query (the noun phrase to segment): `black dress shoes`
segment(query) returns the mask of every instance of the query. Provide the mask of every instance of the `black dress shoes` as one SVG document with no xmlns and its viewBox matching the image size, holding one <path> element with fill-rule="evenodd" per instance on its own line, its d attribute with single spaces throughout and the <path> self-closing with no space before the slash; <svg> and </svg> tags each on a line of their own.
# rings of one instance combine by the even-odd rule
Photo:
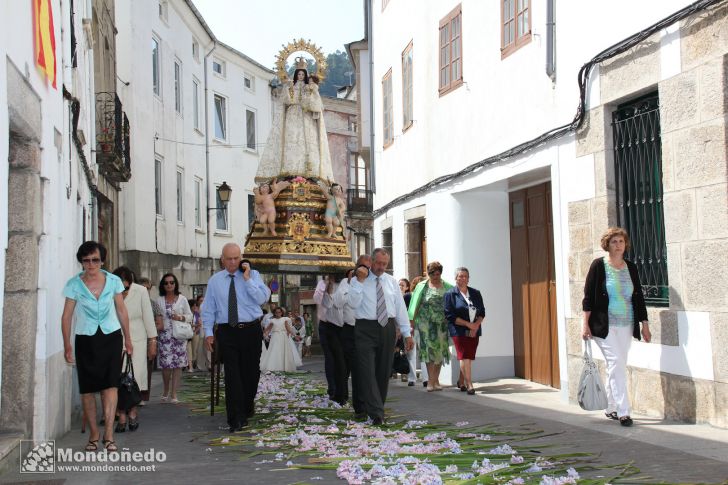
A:
<svg viewBox="0 0 728 485">
<path fill-rule="evenodd" d="M 384 422 L 383 418 L 379 417 L 376 417 L 372 419 L 372 424 L 376 426 L 379 426 L 383 424 Z"/>
<path fill-rule="evenodd" d="M 354 420 L 359 421 L 365 421 L 367 420 L 367 416 L 366 412 L 360 412 L 354 414 Z"/>
<path fill-rule="evenodd" d="M 243 431 L 243 428 L 247 427 L 248 423 L 247 419 L 246 419 L 238 423 L 232 424 L 231 424 L 229 428 L 229 432 L 234 433 Z"/>
</svg>

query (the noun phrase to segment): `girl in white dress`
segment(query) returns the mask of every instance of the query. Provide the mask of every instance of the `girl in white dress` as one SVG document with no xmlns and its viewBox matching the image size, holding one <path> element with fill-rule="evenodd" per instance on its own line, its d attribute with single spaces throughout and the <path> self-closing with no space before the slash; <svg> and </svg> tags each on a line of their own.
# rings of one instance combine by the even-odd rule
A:
<svg viewBox="0 0 728 485">
<path fill-rule="evenodd" d="M 270 342 L 268 348 L 263 350 L 260 366 L 261 371 L 282 371 L 291 372 L 295 371 L 297 367 L 302 365 L 300 357 L 291 338 L 295 333 L 289 318 L 283 316 L 283 311 L 280 307 L 275 309 L 274 316 L 264 331 L 264 336 L 270 335 Z"/>
</svg>

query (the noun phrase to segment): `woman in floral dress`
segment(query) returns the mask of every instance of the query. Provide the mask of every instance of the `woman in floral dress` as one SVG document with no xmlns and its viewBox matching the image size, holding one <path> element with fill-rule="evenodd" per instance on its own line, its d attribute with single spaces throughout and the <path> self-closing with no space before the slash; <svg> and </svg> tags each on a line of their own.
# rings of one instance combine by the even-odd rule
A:
<svg viewBox="0 0 728 485">
<path fill-rule="evenodd" d="M 178 280 L 174 274 L 169 273 L 164 275 L 160 281 L 158 305 L 163 309 L 163 319 L 164 329 L 158 334 L 158 346 L 159 366 L 162 370 L 163 380 L 163 393 L 161 397 L 162 402 L 178 403 L 177 395 L 181 374 L 181 369 L 188 366 L 187 341 L 175 339 L 172 334 L 172 321 L 188 322 L 191 326 L 193 316 L 186 298 L 180 294 Z"/>
<path fill-rule="evenodd" d="M 440 369 L 443 363 L 449 363 L 448 326 L 444 311 L 444 294 L 453 286 L 441 279 L 443 267 L 439 262 L 435 261 L 428 264 L 427 269 L 428 278 L 419 283 L 413 292 L 408 310 L 410 320 L 414 322 L 415 328 L 419 334 L 418 346 L 420 359 L 426 363 L 428 374 L 428 392 L 442 390 L 439 380 Z"/>
</svg>

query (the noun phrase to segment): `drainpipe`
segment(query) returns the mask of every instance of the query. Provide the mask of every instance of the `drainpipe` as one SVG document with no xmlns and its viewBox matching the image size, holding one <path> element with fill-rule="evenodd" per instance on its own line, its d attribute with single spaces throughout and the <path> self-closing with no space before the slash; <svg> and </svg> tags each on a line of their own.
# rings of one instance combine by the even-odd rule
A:
<svg viewBox="0 0 728 485">
<path fill-rule="evenodd" d="M 205 106 L 204 110 L 205 132 L 205 160 L 206 182 L 206 205 L 207 245 L 207 258 L 211 260 L 211 253 L 210 249 L 211 243 L 211 231 L 210 202 L 211 191 L 210 190 L 210 164 L 209 117 L 208 86 L 208 58 L 216 48 L 217 44 L 216 39 L 213 39 L 213 46 L 204 57 L 203 70 L 204 68 L 204 100 Z"/>
<path fill-rule="evenodd" d="M 555 51 L 554 47 L 555 39 L 554 0 L 547 0 L 547 7 L 546 5 L 547 12 L 546 35 L 546 74 L 550 77 L 553 82 L 556 78 L 555 67 Z"/>
<path fill-rule="evenodd" d="M 373 29 L 372 24 L 372 0 L 368 0 L 365 4 L 366 8 L 365 14 L 367 26 L 367 34 L 369 54 L 370 102 L 369 110 L 370 126 L 370 179 L 372 193 L 376 193 L 376 171 L 375 154 L 374 117 L 374 81 L 373 44 L 372 33 Z"/>
</svg>

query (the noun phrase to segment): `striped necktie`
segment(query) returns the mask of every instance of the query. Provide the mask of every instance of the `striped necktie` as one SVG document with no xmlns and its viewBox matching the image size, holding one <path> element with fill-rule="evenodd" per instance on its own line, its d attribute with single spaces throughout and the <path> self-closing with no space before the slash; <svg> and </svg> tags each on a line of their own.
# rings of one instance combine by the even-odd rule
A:
<svg viewBox="0 0 728 485">
<path fill-rule="evenodd" d="M 230 278 L 230 282 L 228 300 L 228 325 L 234 326 L 238 324 L 238 318 L 237 297 L 235 289 L 234 280 L 234 275 L 228 275 Z"/>
<path fill-rule="evenodd" d="M 380 279 L 380 277 L 376 277 L 376 283 L 377 305 L 377 319 L 381 326 L 386 326 L 388 321 L 388 316 L 384 294 Z"/>
</svg>

